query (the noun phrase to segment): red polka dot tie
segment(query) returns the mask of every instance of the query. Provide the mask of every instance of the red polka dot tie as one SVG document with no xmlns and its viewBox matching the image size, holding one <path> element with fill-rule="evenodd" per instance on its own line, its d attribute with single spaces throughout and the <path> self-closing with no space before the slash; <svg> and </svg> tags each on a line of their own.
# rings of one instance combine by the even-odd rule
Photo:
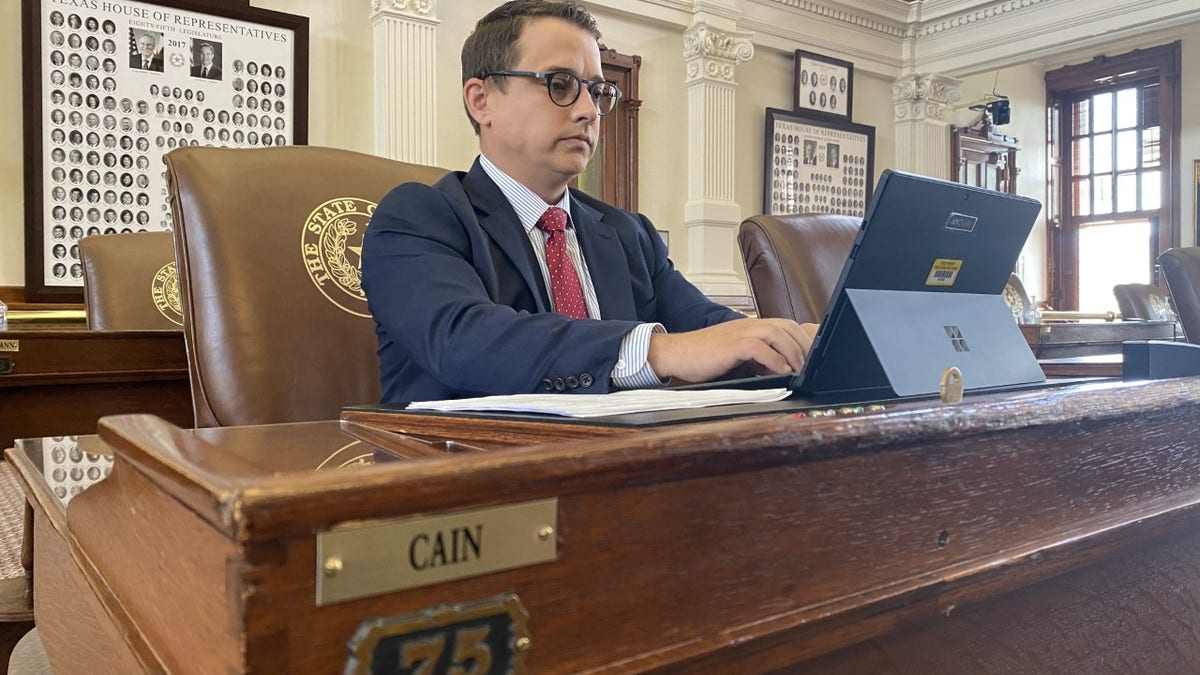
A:
<svg viewBox="0 0 1200 675">
<path fill-rule="evenodd" d="M 565 230 L 568 218 L 566 211 L 554 205 L 548 208 L 538 220 L 537 227 L 548 233 L 545 244 L 546 261 L 549 272 L 551 287 L 555 308 L 558 313 L 576 319 L 588 318 L 587 309 L 578 275 L 573 263 L 568 255 Z"/>
</svg>

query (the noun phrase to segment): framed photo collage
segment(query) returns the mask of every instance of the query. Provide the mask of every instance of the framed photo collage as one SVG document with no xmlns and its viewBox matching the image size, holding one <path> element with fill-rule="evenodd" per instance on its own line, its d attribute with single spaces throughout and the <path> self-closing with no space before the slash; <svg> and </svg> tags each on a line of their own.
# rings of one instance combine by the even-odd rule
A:
<svg viewBox="0 0 1200 675">
<path fill-rule="evenodd" d="M 173 229 L 163 155 L 178 147 L 199 145 L 247 148 L 307 143 L 308 18 L 247 7 L 212 8 L 183 0 L 23 0 L 25 125 L 26 293 L 38 301 L 78 301 L 82 296 L 82 272 L 78 243 L 81 236 Z"/>
<path fill-rule="evenodd" d="M 767 214 L 826 213 L 862 217 L 873 189 L 875 128 L 852 122 L 853 64 L 797 49 L 795 53 L 793 110 L 766 109 L 763 212 Z"/>
</svg>

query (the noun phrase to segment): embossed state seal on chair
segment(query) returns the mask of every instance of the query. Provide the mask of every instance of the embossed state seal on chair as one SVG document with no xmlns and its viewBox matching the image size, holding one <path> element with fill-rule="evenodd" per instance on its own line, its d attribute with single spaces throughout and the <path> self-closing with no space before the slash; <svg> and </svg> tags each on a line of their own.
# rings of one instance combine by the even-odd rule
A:
<svg viewBox="0 0 1200 675">
<path fill-rule="evenodd" d="M 361 286 L 360 257 L 363 233 L 377 202 L 396 185 L 412 181 L 432 183 L 447 171 L 331 148 L 295 146 L 251 150 L 193 147 L 176 149 L 166 156 L 171 205 L 174 216 L 184 322 L 197 427 L 208 427 L 335 419 L 344 405 L 377 401 L 380 395 L 376 337 Z"/>
</svg>

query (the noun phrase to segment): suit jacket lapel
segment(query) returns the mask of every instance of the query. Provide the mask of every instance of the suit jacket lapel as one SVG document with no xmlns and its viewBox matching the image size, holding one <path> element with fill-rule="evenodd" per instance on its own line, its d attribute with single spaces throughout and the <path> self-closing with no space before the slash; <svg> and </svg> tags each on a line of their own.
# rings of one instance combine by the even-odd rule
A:
<svg viewBox="0 0 1200 675">
<path fill-rule="evenodd" d="M 620 242 L 610 227 L 603 222 L 603 214 L 571 196 L 571 215 L 599 304 L 602 319 L 636 320 L 636 310 L 632 299 L 627 262 Z"/>
<path fill-rule="evenodd" d="M 533 290 L 539 313 L 550 311 L 548 294 L 528 238 L 514 211 L 499 189 L 476 160 L 471 169 L 463 178 L 462 185 L 475 209 L 480 213 L 478 219 L 481 226 L 505 253 L 512 262 L 529 288 Z"/>
</svg>

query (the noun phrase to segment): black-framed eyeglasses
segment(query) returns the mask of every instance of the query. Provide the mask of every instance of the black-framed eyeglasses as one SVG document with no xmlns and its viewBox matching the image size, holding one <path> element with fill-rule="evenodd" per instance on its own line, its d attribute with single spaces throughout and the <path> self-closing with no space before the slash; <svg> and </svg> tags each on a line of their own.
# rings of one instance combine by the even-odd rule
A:
<svg viewBox="0 0 1200 675">
<path fill-rule="evenodd" d="M 564 71 L 541 72 L 525 71 L 498 71 L 483 75 L 481 79 L 494 76 L 504 76 L 527 77 L 541 80 L 545 83 L 549 97 L 553 103 L 561 107 L 570 107 L 576 102 L 585 85 L 601 116 L 606 115 L 614 110 L 622 94 L 616 85 L 601 78 L 585 80 L 570 72 Z"/>
</svg>

